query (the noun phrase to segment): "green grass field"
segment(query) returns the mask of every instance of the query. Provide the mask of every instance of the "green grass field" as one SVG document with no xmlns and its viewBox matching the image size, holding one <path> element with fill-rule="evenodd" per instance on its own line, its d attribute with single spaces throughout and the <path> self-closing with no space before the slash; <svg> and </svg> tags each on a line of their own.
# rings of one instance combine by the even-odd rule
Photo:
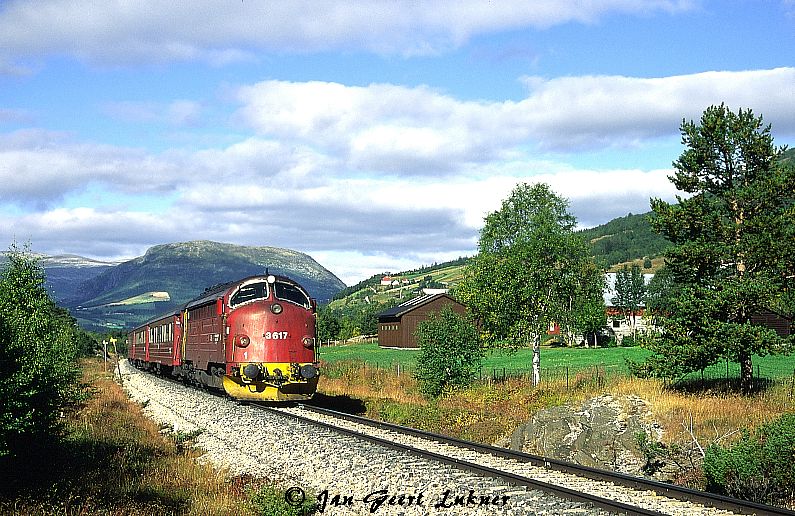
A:
<svg viewBox="0 0 795 516">
<path fill-rule="evenodd" d="M 557 347 L 541 347 L 541 368 L 551 373 L 563 375 L 567 372 L 572 375 L 581 370 L 598 368 L 606 374 L 617 375 L 628 374 L 627 360 L 641 362 L 649 355 L 648 351 L 640 347 L 578 348 Z M 410 370 L 414 368 L 419 350 L 380 349 L 376 343 L 359 343 L 321 348 L 320 359 L 330 364 L 345 361 L 362 361 L 373 367 L 394 369 L 399 365 L 402 370 Z M 532 370 L 532 349 L 520 349 L 514 353 L 498 350 L 490 351 L 483 362 L 483 375 L 502 374 L 504 368 L 506 374 L 514 375 Z M 795 376 L 795 355 L 781 356 L 753 357 L 755 376 L 770 378 L 786 378 Z M 726 361 L 722 361 L 704 371 L 707 377 L 725 377 L 727 369 Z M 737 364 L 730 363 L 728 367 L 729 376 L 735 376 L 739 373 Z"/>
<path fill-rule="evenodd" d="M 571 348 L 543 347 L 541 353 L 542 367 L 549 368 L 578 370 L 598 366 L 626 372 L 626 359 L 641 361 L 649 352 L 637 347 L 617 348 Z M 405 369 L 413 369 L 419 350 L 380 349 L 376 343 L 361 343 L 321 348 L 320 354 L 321 360 L 331 363 L 349 360 L 362 361 L 375 367 L 394 367 L 398 364 Z M 484 360 L 483 365 L 484 370 L 489 369 L 528 370 L 532 368 L 532 349 L 520 349 L 514 353 L 498 350 L 490 351 Z"/>
</svg>

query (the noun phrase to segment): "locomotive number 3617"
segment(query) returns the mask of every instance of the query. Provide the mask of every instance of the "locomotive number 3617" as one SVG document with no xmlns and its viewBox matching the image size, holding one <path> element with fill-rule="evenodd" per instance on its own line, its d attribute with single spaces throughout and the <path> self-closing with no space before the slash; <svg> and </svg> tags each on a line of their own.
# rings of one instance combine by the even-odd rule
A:
<svg viewBox="0 0 795 516">
<path fill-rule="evenodd" d="M 266 339 L 272 339 L 276 340 L 281 339 L 287 339 L 288 337 L 288 332 L 286 331 L 275 331 L 273 332 L 265 332 L 264 337 Z"/>
</svg>

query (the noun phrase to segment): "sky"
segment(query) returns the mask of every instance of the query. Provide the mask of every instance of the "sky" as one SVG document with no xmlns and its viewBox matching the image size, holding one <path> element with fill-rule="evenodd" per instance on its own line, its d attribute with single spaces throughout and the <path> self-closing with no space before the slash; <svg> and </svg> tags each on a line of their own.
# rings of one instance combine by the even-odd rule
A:
<svg viewBox="0 0 795 516">
<path fill-rule="evenodd" d="M 49 254 L 69 253 L 107 261 L 140 257 L 152 245 L 202 239 L 243 245 L 284 247 L 307 253 L 349 285 L 378 273 L 397 272 L 475 254 L 484 216 L 495 210 L 518 184 L 544 182 L 567 201 L 581 228 L 592 227 L 629 213 L 648 213 L 650 197 L 674 201 L 677 193 L 668 178 L 682 149 L 679 127 L 683 120 L 697 120 L 707 106 L 725 103 L 731 110 L 750 109 L 771 125 L 776 145 L 795 144 L 795 0 L 552 0 L 358 1 L 246 0 L 142 1 L 0 0 L 0 246 L 29 243 L 34 251 Z"/>
</svg>

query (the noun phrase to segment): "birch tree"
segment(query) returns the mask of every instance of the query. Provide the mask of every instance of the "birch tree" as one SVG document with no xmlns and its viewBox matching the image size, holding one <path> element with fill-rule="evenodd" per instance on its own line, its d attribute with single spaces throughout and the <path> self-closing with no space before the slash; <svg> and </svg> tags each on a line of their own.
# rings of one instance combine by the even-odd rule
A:
<svg viewBox="0 0 795 516">
<path fill-rule="evenodd" d="M 551 325 L 556 324 L 563 328 L 577 325 L 576 313 L 581 306 L 592 305 L 601 294 L 593 285 L 602 283 L 601 272 L 593 264 L 585 241 L 574 232 L 576 220 L 568 211 L 568 201 L 557 195 L 545 184 L 531 185 L 524 183 L 517 186 L 497 211 L 487 215 L 480 237 L 477 254 L 468 267 L 466 275 L 455 294 L 471 311 L 478 320 L 485 339 L 490 346 L 513 349 L 533 346 L 534 385 L 540 383 L 540 344 Z"/>
<path fill-rule="evenodd" d="M 645 302 L 646 286 L 640 268 L 636 263 L 630 268 L 625 265 L 616 273 L 615 286 L 614 290 L 616 294 L 611 300 L 614 307 L 618 308 L 630 322 L 633 334 L 633 340 L 636 336 L 635 332 L 636 324 L 636 315 Z"/>
</svg>

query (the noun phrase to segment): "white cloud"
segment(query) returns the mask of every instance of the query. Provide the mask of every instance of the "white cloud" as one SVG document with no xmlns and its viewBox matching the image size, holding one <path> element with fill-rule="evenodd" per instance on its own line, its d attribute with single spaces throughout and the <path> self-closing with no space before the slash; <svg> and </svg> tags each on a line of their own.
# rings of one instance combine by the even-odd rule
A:
<svg viewBox="0 0 795 516">
<path fill-rule="evenodd" d="M 531 115 L 526 118 L 532 125 L 531 133 L 544 146 L 558 149 L 575 147 L 579 144 L 585 146 L 619 144 L 623 141 L 631 141 L 668 134 L 677 129 L 682 119 L 698 119 L 706 107 L 724 102 L 733 110 L 748 108 L 761 115 L 781 133 L 795 133 L 795 106 L 792 95 L 792 86 L 795 82 L 795 68 L 778 68 L 769 70 L 733 71 L 717 71 L 659 78 L 641 78 L 618 76 L 588 76 L 556 78 L 548 80 L 534 77 L 526 78 L 525 82 L 530 90 L 528 98 L 520 103 L 520 110 Z"/>
<path fill-rule="evenodd" d="M 89 184 L 98 183 L 113 185 L 114 189 L 126 192 L 147 192 L 173 186 L 180 181 L 180 163 L 147 154 L 141 150 L 124 148 L 100 144 L 75 142 L 64 134 L 45 131 L 18 131 L 0 136 L 0 183 L 4 184 L 0 196 L 1 202 L 44 205 L 64 197 L 67 193 L 85 189 Z"/>
<path fill-rule="evenodd" d="M 709 72 L 652 79 L 617 76 L 588 76 L 551 79 L 527 78 L 528 97 L 520 101 L 488 102 L 461 101 L 426 87 L 411 88 L 393 85 L 347 86 L 338 83 L 268 81 L 240 88 L 238 97 L 243 104 L 236 117 L 260 134 L 322 149 L 346 160 L 349 169 L 415 175 L 454 173 L 470 165 L 503 159 L 518 147 L 566 152 L 607 147 L 632 147 L 645 140 L 676 135 L 682 118 L 697 118 L 707 106 L 726 102 L 732 109 L 749 108 L 764 115 L 780 134 L 795 133 L 795 105 L 792 101 L 792 86 L 795 82 L 795 67 L 769 70 Z"/>
<path fill-rule="evenodd" d="M 34 250 L 49 254 L 70 253 L 93 257 L 112 259 L 137 256 L 151 244 L 181 240 L 182 221 L 177 217 L 168 217 L 172 224 L 163 224 L 163 219 L 161 215 L 129 211 L 98 210 L 91 208 L 77 208 L 73 209 L 58 208 L 14 217 L 4 216 L 0 222 L 0 240 L 7 242 L 15 241 L 20 242 L 31 241 Z"/>
<path fill-rule="evenodd" d="M 263 135 L 291 140 L 336 154 L 353 170 L 412 175 L 435 175 L 444 171 L 452 173 L 468 163 L 481 163 L 491 160 L 526 137 L 528 131 L 523 128 L 512 103 L 462 102 L 426 87 L 410 88 L 385 84 L 375 84 L 365 87 L 318 82 L 295 83 L 280 81 L 267 81 L 239 89 L 239 99 L 244 104 L 235 117 Z"/>
<path fill-rule="evenodd" d="M 744 72 L 717 72 L 653 79 L 608 76 L 533 80 L 527 98 L 518 102 L 468 102 L 425 87 L 411 88 L 385 84 L 356 87 L 321 82 L 299 83 L 268 81 L 239 89 L 240 109 L 235 118 L 257 132 L 223 148 L 159 153 L 82 141 L 61 133 L 31 130 L 0 135 L 0 199 L 4 206 L 0 239 L 31 240 L 38 251 L 71 252 L 98 257 L 119 257 L 119 242 L 132 251 L 167 241 L 207 239 L 253 245 L 272 245 L 296 249 L 329 259 L 320 263 L 350 280 L 355 267 L 369 271 L 398 270 L 473 253 L 484 215 L 496 209 L 518 182 L 547 182 L 557 193 L 570 199 L 572 211 L 586 227 L 626 214 L 647 212 L 649 197 L 674 198 L 666 166 L 676 155 L 651 169 L 567 165 L 565 150 L 637 147 L 634 153 L 654 149 L 658 139 L 675 139 L 682 116 L 697 118 L 717 91 L 732 108 L 751 107 L 773 124 L 775 134 L 794 134 L 795 106 L 787 102 L 787 86 L 795 82 L 795 68 Z M 167 193 L 157 214 L 135 211 L 134 204 L 105 210 L 89 205 L 59 209 L 54 201 L 64 197 L 76 198 L 89 187 L 110 195 L 119 191 L 131 196 Z M 538 149 L 555 149 L 557 153 L 539 154 Z M 179 112 L 191 114 L 191 101 Z"/>
<path fill-rule="evenodd" d="M 659 12 L 675 13 L 691 9 L 696 0 L 597 0 L 586 2 L 572 0 L 498 1 L 467 0 L 461 1 L 395 2 L 391 0 L 335 2 L 284 0 L 233 2 L 217 0 L 196 0 L 187 4 L 154 0 L 135 2 L 112 1 L 92 3 L 90 7 L 66 0 L 47 0 L 34 2 L 11 0 L 0 6 L 0 46 L 13 58 L 67 53 L 94 62 L 126 63 L 139 61 L 204 60 L 216 65 L 251 58 L 259 51 L 283 51 L 306 52 L 329 50 L 353 50 L 387 54 L 420 55 L 434 54 L 461 45 L 474 36 L 525 27 L 542 28 L 568 23 L 591 23 L 611 14 L 640 15 Z"/>
</svg>

